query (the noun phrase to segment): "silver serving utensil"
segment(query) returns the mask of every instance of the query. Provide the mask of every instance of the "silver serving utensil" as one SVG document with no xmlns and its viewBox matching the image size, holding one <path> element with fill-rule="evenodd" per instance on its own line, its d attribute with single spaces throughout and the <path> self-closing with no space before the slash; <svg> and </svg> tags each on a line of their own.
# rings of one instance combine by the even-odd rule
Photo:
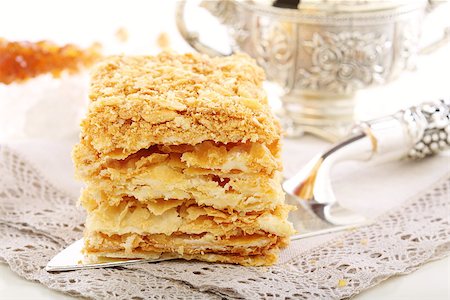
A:
<svg viewBox="0 0 450 300">
<path fill-rule="evenodd" d="M 331 187 L 330 172 L 332 167 L 339 162 L 351 160 L 358 160 L 376 162 L 392 160 L 407 157 L 414 159 L 420 159 L 430 155 L 435 154 L 450 147 L 450 101 L 439 100 L 441 101 L 427 103 L 400 111 L 395 114 L 355 125 L 349 137 L 313 159 L 301 170 L 295 175 L 283 183 L 283 188 L 287 195 L 286 202 L 302 208 L 290 213 L 290 218 L 296 230 L 302 234 L 292 237 L 292 239 L 299 239 L 314 235 L 330 233 L 368 224 L 371 220 L 339 205 Z"/>
<path fill-rule="evenodd" d="M 287 194 L 286 202 L 299 208 L 289 214 L 289 219 L 300 234 L 292 236 L 290 240 L 297 240 L 334 232 L 347 230 L 368 224 L 372 221 L 341 206 L 335 197 L 331 186 L 330 171 L 335 164 L 345 160 L 383 161 L 408 157 L 414 159 L 419 159 L 446 149 L 450 147 L 450 102 L 440 101 L 432 103 L 425 103 L 419 106 L 400 111 L 396 114 L 356 125 L 349 137 L 316 157 L 294 176 L 283 183 L 283 188 Z M 84 257 L 82 253 L 83 238 L 60 252 L 47 264 L 46 268 L 49 272 L 108 267 L 125 266 L 138 263 L 157 262 L 176 258 L 166 257 L 155 259 L 109 259 L 93 264 L 84 262 Z"/>
<path fill-rule="evenodd" d="M 102 268 L 124 266 L 133 265 L 133 264 L 149 262 L 157 262 L 174 259 L 173 257 L 153 259 L 131 259 L 109 258 L 102 258 L 102 260 L 95 263 L 91 263 L 85 262 L 85 258 L 82 252 L 84 244 L 84 239 L 80 239 L 70 245 L 61 251 L 49 261 L 45 268 L 49 272 L 58 272 L 78 270 L 85 269 Z"/>
</svg>

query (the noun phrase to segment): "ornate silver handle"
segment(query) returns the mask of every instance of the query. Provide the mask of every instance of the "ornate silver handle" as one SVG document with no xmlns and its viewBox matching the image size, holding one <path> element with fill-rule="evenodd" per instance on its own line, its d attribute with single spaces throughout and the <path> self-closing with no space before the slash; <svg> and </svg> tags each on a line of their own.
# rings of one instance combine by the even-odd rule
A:
<svg viewBox="0 0 450 300">
<path fill-rule="evenodd" d="M 439 100 L 441 101 L 426 103 L 403 110 L 393 115 L 359 124 L 355 127 L 351 136 L 341 142 L 334 145 L 327 151 L 318 155 L 299 172 L 283 184 L 284 190 L 290 195 L 322 205 L 331 207 L 336 201 L 332 188 L 330 178 L 330 171 L 337 162 L 348 160 L 378 160 L 397 159 L 405 156 L 416 159 L 437 153 L 442 150 L 450 148 L 450 101 Z M 340 222 L 334 220 L 336 224 Z"/>
<path fill-rule="evenodd" d="M 420 158 L 437 153 L 450 147 L 450 101 L 439 100 L 441 101 L 434 103 L 426 103 L 416 107 L 413 107 L 400 113 L 400 116 L 407 125 L 409 132 L 413 139 L 414 145 L 409 149 L 408 156 L 415 159 Z"/>
<path fill-rule="evenodd" d="M 413 159 L 419 159 L 439 152 L 446 149 L 450 148 L 450 101 L 441 100 L 436 102 L 429 102 L 403 110 L 391 116 L 362 123 L 358 126 L 359 130 L 365 132 L 372 142 L 372 156 L 384 156 L 389 155 L 399 157 L 407 156 Z"/>
</svg>

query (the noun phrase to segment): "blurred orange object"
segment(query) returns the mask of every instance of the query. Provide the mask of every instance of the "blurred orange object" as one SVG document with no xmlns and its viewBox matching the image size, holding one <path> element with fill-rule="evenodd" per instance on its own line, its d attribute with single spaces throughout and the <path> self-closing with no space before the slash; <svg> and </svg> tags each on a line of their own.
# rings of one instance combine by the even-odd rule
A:
<svg viewBox="0 0 450 300">
<path fill-rule="evenodd" d="M 0 38 L 0 82 L 7 84 L 18 81 L 23 81 L 45 73 L 50 73 L 55 77 L 59 77 L 61 73 L 65 70 L 72 73 L 76 72 L 83 66 L 89 66 L 100 57 L 100 50 L 101 46 L 97 43 L 86 49 L 82 49 L 72 44 L 68 44 L 63 46 L 59 46 L 49 41 L 27 42 L 29 41 L 17 42 L 11 42 L 4 39 Z"/>
</svg>

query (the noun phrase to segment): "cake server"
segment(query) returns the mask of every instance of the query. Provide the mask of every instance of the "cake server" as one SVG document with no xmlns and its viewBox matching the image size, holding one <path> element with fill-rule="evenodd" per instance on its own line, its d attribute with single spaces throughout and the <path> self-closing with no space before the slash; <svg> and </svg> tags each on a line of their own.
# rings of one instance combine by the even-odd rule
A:
<svg viewBox="0 0 450 300">
<path fill-rule="evenodd" d="M 337 163 L 349 160 L 359 160 L 376 162 L 403 158 L 418 159 L 437 153 L 450 147 L 450 101 L 439 100 L 408 108 L 392 115 L 355 125 L 349 137 L 316 157 L 294 176 L 283 183 L 283 188 L 287 194 L 286 202 L 299 208 L 289 214 L 289 219 L 300 234 L 292 236 L 291 241 L 353 228 L 369 224 L 371 220 L 341 206 L 334 195 L 331 185 L 330 170 Z M 156 262 L 173 259 L 173 257 L 166 257 L 155 259 L 110 259 L 97 263 L 85 263 L 82 251 L 84 241 L 81 239 L 70 245 L 55 256 L 46 266 L 48 272 L 96 268 L 123 266 L 139 263 Z"/>
<path fill-rule="evenodd" d="M 283 183 L 283 189 L 287 194 L 286 201 L 298 207 L 296 211 L 291 212 L 289 218 L 299 234 L 291 237 L 292 240 L 349 229 L 368 224 L 371 220 L 339 205 L 331 186 L 330 172 L 332 167 L 339 162 L 353 160 L 377 162 L 406 158 L 417 160 L 450 148 L 450 99 L 433 102 L 429 102 L 400 111 L 394 114 L 355 125 L 348 138 L 334 145 L 323 153 L 318 155 L 295 175 Z"/>
</svg>

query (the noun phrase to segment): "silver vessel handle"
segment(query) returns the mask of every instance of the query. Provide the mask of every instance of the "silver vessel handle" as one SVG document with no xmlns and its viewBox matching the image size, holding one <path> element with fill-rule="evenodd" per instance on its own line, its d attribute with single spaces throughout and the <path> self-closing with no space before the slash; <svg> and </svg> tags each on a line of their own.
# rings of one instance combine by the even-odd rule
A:
<svg viewBox="0 0 450 300">
<path fill-rule="evenodd" d="M 419 50 L 419 54 L 427 55 L 433 53 L 437 50 L 444 46 L 448 43 L 450 42 L 450 26 L 445 28 L 444 28 L 442 37 L 423 47 Z"/>
<path fill-rule="evenodd" d="M 443 33 L 441 37 L 436 40 L 429 43 L 429 44 L 425 45 L 420 48 L 419 49 L 418 53 L 422 55 L 426 55 L 434 53 L 437 50 L 441 48 L 447 44 L 450 40 L 450 26 L 448 26 L 443 29 Z M 432 12 L 445 3 L 445 0 L 444 2 L 440 0 L 428 0 L 428 3 L 426 9 L 426 13 L 428 14 Z M 423 34 L 421 35 L 425 35 L 427 34 Z"/>
<path fill-rule="evenodd" d="M 186 0 L 177 1 L 175 12 L 176 16 L 176 24 L 179 31 L 181 35 L 189 45 L 197 51 L 206 54 L 210 56 L 226 56 L 231 54 L 225 54 L 207 45 L 200 41 L 199 34 L 191 31 L 187 28 L 185 18 L 185 14 Z"/>
</svg>

